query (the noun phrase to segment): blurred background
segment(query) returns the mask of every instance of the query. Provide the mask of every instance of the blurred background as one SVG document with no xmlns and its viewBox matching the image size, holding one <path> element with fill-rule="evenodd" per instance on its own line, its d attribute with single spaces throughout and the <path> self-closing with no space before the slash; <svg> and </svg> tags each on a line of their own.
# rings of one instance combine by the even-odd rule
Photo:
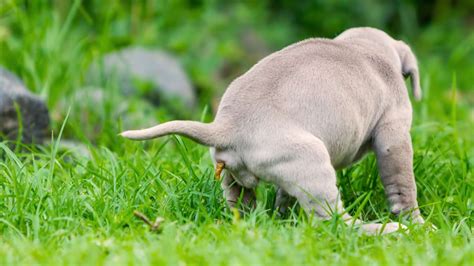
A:
<svg viewBox="0 0 474 266">
<path fill-rule="evenodd" d="M 407 0 L 277 1 L 155 0 L 0 0 L 0 264 L 13 265 L 19 260 L 21 265 L 40 264 L 98 264 L 148 258 L 151 265 L 204 264 L 233 264 L 229 258 L 234 257 L 248 265 L 297 264 L 364 264 L 399 264 L 472 265 L 472 226 L 474 219 L 473 177 L 474 151 L 474 0 Z M 337 224 L 337 218 L 313 228 L 297 208 L 284 220 L 277 218 L 273 208 L 275 189 L 270 183 L 257 187 L 257 209 L 239 221 L 239 216 L 226 210 L 219 182 L 215 181 L 211 160 L 207 149 L 184 138 L 174 136 L 154 141 L 132 142 L 117 136 L 124 129 L 148 127 L 172 119 L 189 119 L 209 122 L 227 85 L 264 57 L 293 43 L 312 37 L 332 38 L 349 28 L 358 26 L 376 27 L 409 44 L 418 58 L 423 96 L 420 102 L 413 101 L 413 124 L 411 133 L 414 150 L 414 167 L 421 210 L 426 219 L 441 229 L 437 232 L 410 230 L 415 234 L 405 237 L 373 238 L 359 237 Z M 354 165 L 338 172 L 338 184 L 343 201 L 351 214 L 367 221 L 387 221 L 390 217 L 373 153 Z M 157 237 L 132 215 L 137 209 L 152 217 L 161 216 L 166 219 L 162 237 Z M 27 145 L 32 142 L 45 145 Z"/>
<path fill-rule="evenodd" d="M 263 57 L 292 43 L 311 37 L 333 38 L 347 28 L 359 26 L 376 27 L 411 45 L 419 60 L 424 99 L 423 104 L 415 105 L 415 122 L 466 121 L 471 124 L 474 120 L 474 0 L 452 0 L 422 1 L 410 0 L 388 1 L 359 0 L 351 1 L 290 1 L 286 0 L 236 1 L 165 0 L 121 1 L 85 0 L 81 1 L 22 1 L 0 0 L 0 66 L 18 77 L 26 88 L 41 99 L 48 108 L 52 129 L 58 131 L 69 111 L 70 115 L 64 133 L 66 137 L 93 144 L 98 143 L 111 147 L 115 144 L 117 132 L 124 128 L 149 126 L 164 120 L 179 118 L 210 120 L 219 98 L 230 81 L 242 74 Z"/>
</svg>

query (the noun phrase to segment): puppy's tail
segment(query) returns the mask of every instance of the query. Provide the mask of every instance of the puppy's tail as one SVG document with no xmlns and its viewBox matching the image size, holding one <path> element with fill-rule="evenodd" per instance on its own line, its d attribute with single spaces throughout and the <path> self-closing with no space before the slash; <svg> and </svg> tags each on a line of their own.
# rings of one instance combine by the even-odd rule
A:
<svg viewBox="0 0 474 266">
<path fill-rule="evenodd" d="M 402 65 L 402 72 L 405 77 L 410 76 L 411 80 L 411 84 L 415 100 L 419 101 L 422 97 L 422 93 L 420 84 L 419 71 L 416 57 L 408 45 L 402 41 L 396 41 L 396 49 Z"/>
<path fill-rule="evenodd" d="M 226 137 L 226 133 L 222 127 L 214 123 L 204 123 L 193 121 L 181 121 L 177 120 L 168 122 L 146 129 L 125 131 L 119 134 L 124 137 L 135 140 L 144 140 L 156 138 L 171 134 L 175 134 L 187 137 L 203 145 L 215 147 L 221 147 L 227 145 Z"/>
</svg>

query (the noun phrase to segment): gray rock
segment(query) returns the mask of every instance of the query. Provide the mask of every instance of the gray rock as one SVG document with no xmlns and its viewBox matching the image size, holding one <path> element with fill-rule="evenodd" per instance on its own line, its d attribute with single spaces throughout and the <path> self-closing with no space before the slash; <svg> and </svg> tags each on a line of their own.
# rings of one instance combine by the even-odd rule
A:
<svg viewBox="0 0 474 266">
<path fill-rule="evenodd" d="M 163 51 L 157 50 L 153 50 L 137 47 L 130 47 L 114 52 L 110 53 L 104 56 L 101 62 L 94 64 L 91 68 L 91 75 L 93 80 L 109 81 L 111 78 L 117 80 L 119 86 L 124 94 L 127 95 L 139 93 L 150 99 L 153 103 L 159 103 L 162 97 L 181 99 L 186 105 L 194 105 L 196 101 L 196 95 L 190 81 L 178 60 L 171 55 Z"/>
<path fill-rule="evenodd" d="M 38 97 L 29 92 L 21 80 L 12 73 L 0 67 L 0 137 L 6 137 L 7 139 L 16 140 L 20 131 L 22 132 L 21 140 L 25 143 L 41 143 L 44 138 L 48 135 L 49 121 L 50 123 L 49 114 L 46 104 Z M 17 119 L 19 117 L 15 103 L 17 104 L 21 120 Z"/>
</svg>

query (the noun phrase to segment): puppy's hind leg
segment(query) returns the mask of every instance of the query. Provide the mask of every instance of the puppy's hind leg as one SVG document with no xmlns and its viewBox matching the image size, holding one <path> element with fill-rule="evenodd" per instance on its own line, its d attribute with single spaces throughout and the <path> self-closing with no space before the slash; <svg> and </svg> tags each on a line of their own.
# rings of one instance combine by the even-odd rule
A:
<svg viewBox="0 0 474 266">
<path fill-rule="evenodd" d="M 288 210 L 291 206 L 295 204 L 296 200 L 295 198 L 291 196 L 285 191 L 280 187 L 277 188 L 277 189 L 274 207 L 278 212 L 280 216 L 284 216 L 287 214 Z"/>
<path fill-rule="evenodd" d="M 308 215 L 314 215 L 324 220 L 330 219 L 333 213 L 339 213 L 347 224 L 355 223 L 364 231 L 369 234 L 388 233 L 395 231 L 399 229 L 398 223 L 390 223 L 385 225 L 379 224 L 361 224 L 360 220 L 355 220 L 344 210 L 336 183 L 336 174 L 334 169 L 331 164 L 330 157 L 328 152 L 322 141 L 310 134 L 298 134 L 297 136 L 291 137 L 292 141 L 281 144 L 275 149 L 277 157 L 272 160 L 280 163 L 269 166 L 268 171 L 272 177 L 274 182 L 290 195 L 296 198 Z"/>
<path fill-rule="evenodd" d="M 256 199 L 254 190 L 250 188 L 246 188 L 242 186 L 238 183 L 233 175 L 229 170 L 225 170 L 226 164 L 225 162 L 217 160 L 218 155 L 215 148 L 211 146 L 210 151 L 211 157 L 213 161 L 215 169 L 215 176 L 217 180 L 221 179 L 221 186 L 223 190 L 224 197 L 226 200 L 228 208 L 239 208 L 242 212 L 246 206 L 251 208 L 255 207 L 255 201 Z"/>
<path fill-rule="evenodd" d="M 255 193 L 253 189 L 246 188 L 238 184 L 235 179 L 230 172 L 224 170 L 221 186 L 224 192 L 224 196 L 226 200 L 227 204 L 229 208 L 238 208 L 241 212 L 247 209 L 254 208 L 256 203 Z"/>
</svg>

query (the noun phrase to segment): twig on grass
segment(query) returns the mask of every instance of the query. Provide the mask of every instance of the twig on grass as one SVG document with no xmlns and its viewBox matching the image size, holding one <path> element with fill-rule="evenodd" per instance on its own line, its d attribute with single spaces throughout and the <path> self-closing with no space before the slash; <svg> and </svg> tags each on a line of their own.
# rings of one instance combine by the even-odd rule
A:
<svg viewBox="0 0 474 266">
<path fill-rule="evenodd" d="M 140 219 L 150 227 L 150 231 L 155 232 L 160 232 L 161 230 L 160 226 L 161 224 L 164 220 L 165 219 L 161 217 L 157 217 L 154 222 L 153 224 L 146 215 L 136 210 L 133 213 L 136 217 Z"/>
</svg>

